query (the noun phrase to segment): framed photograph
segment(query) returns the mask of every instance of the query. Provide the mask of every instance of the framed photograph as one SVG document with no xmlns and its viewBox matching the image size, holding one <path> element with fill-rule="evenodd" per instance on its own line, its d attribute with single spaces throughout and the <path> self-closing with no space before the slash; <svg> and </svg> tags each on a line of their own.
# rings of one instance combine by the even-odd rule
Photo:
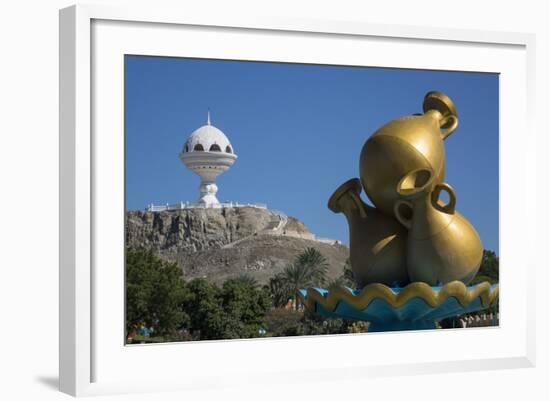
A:
<svg viewBox="0 0 550 401">
<path fill-rule="evenodd" d="M 534 36 L 525 34 L 375 25 L 347 22 L 259 18 L 236 20 L 226 17 L 98 6 L 74 6 L 60 11 L 60 390 L 75 395 L 195 389 L 290 380 L 298 371 L 302 380 L 385 375 L 525 367 L 534 365 L 534 260 L 528 233 L 534 231 L 535 211 L 528 188 L 533 188 L 534 133 L 532 126 Z"/>
</svg>

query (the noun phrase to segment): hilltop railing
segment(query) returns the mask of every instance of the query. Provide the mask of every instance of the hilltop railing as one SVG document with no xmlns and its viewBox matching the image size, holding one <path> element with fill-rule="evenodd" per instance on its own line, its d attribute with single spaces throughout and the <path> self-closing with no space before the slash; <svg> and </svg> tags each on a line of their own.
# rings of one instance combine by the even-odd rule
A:
<svg viewBox="0 0 550 401">
<path fill-rule="evenodd" d="M 286 225 L 288 221 L 288 216 L 284 213 L 280 211 L 276 210 L 271 210 L 271 213 L 279 217 L 279 222 L 277 226 L 271 229 L 274 231 L 278 231 L 284 228 Z"/>
<path fill-rule="evenodd" d="M 315 241 L 316 241 L 329 244 L 335 244 L 342 245 L 342 242 L 339 240 L 328 238 L 323 237 L 319 237 L 315 236 Z"/>
<path fill-rule="evenodd" d="M 145 210 L 151 212 L 156 212 L 176 210 L 193 209 L 200 209 L 223 208 L 229 208 L 252 207 L 262 209 L 267 209 L 267 205 L 262 203 L 249 203 L 229 202 L 225 202 L 214 205 L 207 205 L 198 203 L 182 202 L 178 202 L 180 203 L 173 204 L 157 205 L 151 204 L 147 206 Z"/>
<path fill-rule="evenodd" d="M 267 205 L 262 203 L 251 203 L 225 202 L 214 205 L 206 205 L 198 203 L 182 202 L 174 204 L 156 205 L 152 204 L 148 205 L 145 210 L 149 212 L 156 212 L 180 210 L 193 209 L 209 209 L 234 208 L 251 207 L 261 209 L 267 209 Z M 293 237 L 303 238 L 319 242 L 333 245 L 336 244 L 342 244 L 342 242 L 334 239 L 319 237 L 311 233 L 306 234 L 302 234 L 284 231 L 289 219 L 289 217 L 283 212 L 276 210 L 269 211 L 280 219 L 275 227 L 270 227 L 269 231 L 275 235 L 283 235 Z"/>
</svg>

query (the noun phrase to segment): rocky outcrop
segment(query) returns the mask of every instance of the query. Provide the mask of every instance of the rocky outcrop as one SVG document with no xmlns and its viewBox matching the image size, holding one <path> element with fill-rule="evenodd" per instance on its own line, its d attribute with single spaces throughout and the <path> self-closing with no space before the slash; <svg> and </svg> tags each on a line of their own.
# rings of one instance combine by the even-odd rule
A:
<svg viewBox="0 0 550 401">
<path fill-rule="evenodd" d="M 287 217 L 269 210 L 251 207 L 206 209 L 189 209 L 158 212 L 128 211 L 126 217 L 126 242 L 128 246 L 153 249 L 163 259 L 177 263 L 182 269 L 186 279 L 204 277 L 219 284 L 227 279 L 244 273 L 253 277 L 260 283 L 267 283 L 269 278 L 281 271 L 294 260 L 296 256 L 308 247 L 315 247 L 327 258 L 329 265 L 329 278 L 335 278 L 341 275 L 345 262 L 349 255 L 348 248 L 336 242 L 317 241 L 315 235 L 298 219 Z"/>
<path fill-rule="evenodd" d="M 278 221 L 278 217 L 267 210 L 251 207 L 243 207 L 241 208 L 204 209 L 198 208 L 158 212 L 132 211 L 127 212 L 126 225 L 126 237 L 127 245 L 135 247 L 146 247 L 162 253 L 191 252 L 209 249 L 218 248 L 263 230 L 274 220 Z"/>
</svg>

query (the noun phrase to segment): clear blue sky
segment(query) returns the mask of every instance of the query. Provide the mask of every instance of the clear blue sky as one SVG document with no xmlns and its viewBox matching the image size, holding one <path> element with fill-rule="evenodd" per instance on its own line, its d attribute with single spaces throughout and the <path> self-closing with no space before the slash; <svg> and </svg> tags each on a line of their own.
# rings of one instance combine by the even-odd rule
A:
<svg viewBox="0 0 550 401">
<path fill-rule="evenodd" d="M 446 181 L 456 189 L 457 207 L 476 227 L 486 248 L 498 251 L 499 201 L 498 75 L 494 74 L 270 63 L 126 56 L 126 209 L 144 209 L 150 202 L 158 204 L 194 201 L 198 198 L 199 178 L 184 167 L 177 156 L 188 136 L 206 122 L 207 110 L 211 110 L 213 124 L 227 135 L 239 157 L 231 169 L 218 178 L 218 200 L 267 203 L 269 208 L 280 210 L 303 221 L 316 235 L 348 241 L 348 228 L 344 216 L 333 214 L 326 206 L 329 196 L 345 180 L 358 176 L 359 153 L 364 142 L 378 128 L 390 120 L 403 115 L 422 112 L 422 101 L 426 92 L 433 90 L 446 92 L 456 104 L 459 116 L 459 128 L 446 140 L 447 164 Z"/>
</svg>

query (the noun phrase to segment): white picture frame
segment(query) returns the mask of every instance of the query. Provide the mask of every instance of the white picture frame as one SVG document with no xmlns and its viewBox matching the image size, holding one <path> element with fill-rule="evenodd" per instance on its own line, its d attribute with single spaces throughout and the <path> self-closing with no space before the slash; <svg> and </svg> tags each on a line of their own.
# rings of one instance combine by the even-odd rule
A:
<svg viewBox="0 0 550 401">
<path fill-rule="evenodd" d="M 85 395 L 178 389 L 205 389 L 211 386 L 244 385 L 248 382 L 267 383 L 277 380 L 290 380 L 298 370 L 302 380 L 374 377 L 381 374 L 424 373 L 535 366 L 534 315 L 534 283 L 526 278 L 535 265 L 530 242 L 518 234 L 523 230 L 534 232 L 536 209 L 528 204 L 527 188 L 535 187 L 530 171 L 534 171 L 535 137 L 532 127 L 531 104 L 534 100 L 534 35 L 528 34 L 365 24 L 358 22 L 226 17 L 212 14 L 187 14 L 181 10 L 78 5 L 60 11 L 60 390 L 73 395 Z M 120 173 L 123 169 L 120 93 L 123 75 L 119 55 L 128 53 L 162 55 L 305 62 L 438 69 L 454 69 L 497 72 L 501 74 L 501 165 L 501 264 L 517 267 L 502 270 L 500 297 L 502 315 L 500 328 L 401 333 L 209 342 L 132 347 L 125 347 L 120 331 L 124 289 L 120 281 L 123 277 L 121 224 L 123 217 L 120 208 Z M 166 370 L 146 377 L 125 374 L 125 368 L 138 361 L 161 361 Z M 294 355 L 302 355 L 300 363 L 286 368 L 278 358 L 282 355 Z M 392 354 L 381 352 L 397 338 L 399 344 L 412 344 L 410 351 L 404 345 L 394 345 Z M 274 366 L 258 366 L 257 354 L 272 361 Z M 358 349 L 367 350 L 369 358 L 349 356 Z M 419 352 L 423 344 L 436 344 L 434 351 Z M 177 363 L 183 357 L 193 361 L 187 368 Z M 113 239 L 113 249 L 102 248 L 101 243 Z M 510 181 L 518 183 L 523 190 L 511 190 Z M 518 131 L 525 132 L 520 140 L 512 133 Z M 383 50 L 393 46 L 401 52 Z M 216 46 L 222 36 L 224 46 Z M 182 45 L 190 42 L 206 46 Z M 435 50 L 439 57 L 429 56 Z M 410 57 L 419 53 L 426 57 Z"/>
</svg>

